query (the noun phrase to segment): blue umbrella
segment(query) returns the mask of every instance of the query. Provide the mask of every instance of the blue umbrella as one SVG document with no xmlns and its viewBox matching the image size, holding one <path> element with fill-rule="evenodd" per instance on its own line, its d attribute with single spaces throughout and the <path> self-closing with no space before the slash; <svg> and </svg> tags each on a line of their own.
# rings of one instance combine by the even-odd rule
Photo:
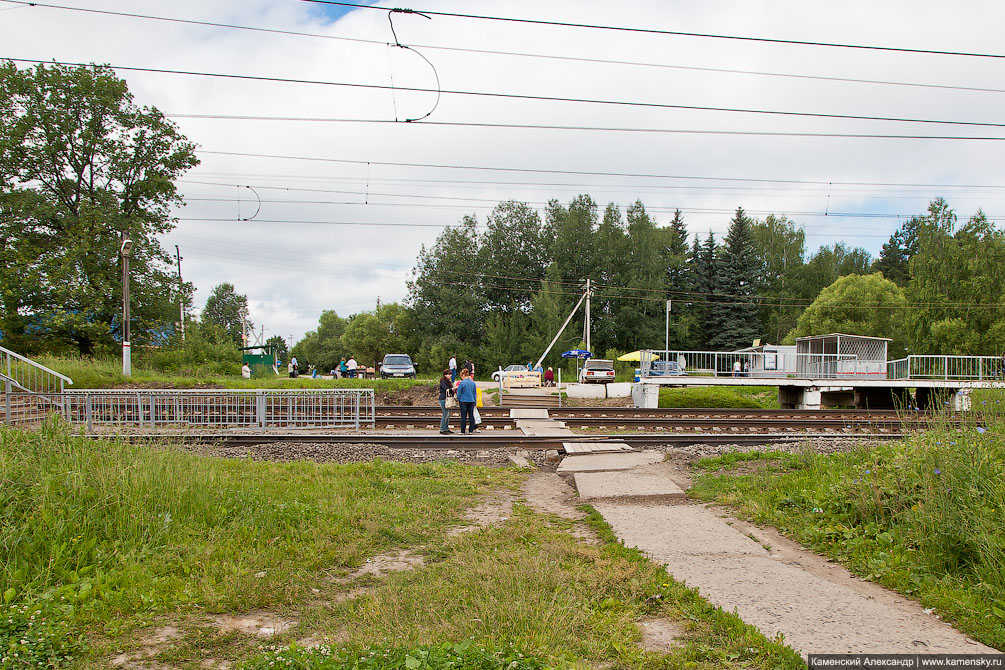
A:
<svg viewBox="0 0 1005 670">
<path fill-rule="evenodd" d="M 576 358 L 576 374 L 578 380 L 579 372 L 579 367 L 578 362 L 580 358 L 584 359 L 592 357 L 592 353 L 588 351 L 579 349 L 574 349 L 562 353 L 560 357 L 567 358 Z"/>
</svg>

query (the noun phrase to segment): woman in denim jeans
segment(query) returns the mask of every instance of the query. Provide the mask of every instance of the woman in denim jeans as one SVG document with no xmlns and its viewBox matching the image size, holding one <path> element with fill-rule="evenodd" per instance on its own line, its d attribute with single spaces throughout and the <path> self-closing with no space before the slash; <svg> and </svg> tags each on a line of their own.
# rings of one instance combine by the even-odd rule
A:
<svg viewBox="0 0 1005 670">
<path fill-rule="evenodd" d="M 467 432 L 475 433 L 474 410 L 476 399 L 476 386 L 467 369 L 462 369 L 461 374 L 461 380 L 458 386 L 457 393 L 457 397 L 460 407 L 461 428 L 460 432 L 464 434 L 468 426 Z"/>
<path fill-rule="evenodd" d="M 449 428 L 449 421 L 450 410 L 446 405 L 447 398 L 453 396 L 453 391 L 451 379 L 452 374 L 450 368 L 443 370 L 443 375 L 439 382 L 439 402 L 441 409 L 441 413 L 440 434 L 449 434 L 453 432 Z"/>
</svg>

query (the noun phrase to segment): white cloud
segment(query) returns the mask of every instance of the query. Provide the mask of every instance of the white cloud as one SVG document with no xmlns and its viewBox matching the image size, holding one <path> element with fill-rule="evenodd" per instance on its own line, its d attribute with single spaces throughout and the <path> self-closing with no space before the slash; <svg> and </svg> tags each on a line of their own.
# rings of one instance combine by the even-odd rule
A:
<svg viewBox="0 0 1005 670">
<path fill-rule="evenodd" d="M 492 202 L 511 197 L 536 203 L 590 191 L 602 207 L 611 200 L 625 207 L 638 196 L 664 222 L 680 206 L 692 233 L 724 232 L 733 209 L 786 214 L 806 228 L 809 247 L 840 240 L 877 252 L 897 220 L 823 217 L 813 213 L 918 213 L 934 196 L 945 195 L 964 220 L 978 208 L 999 216 L 1003 190 L 849 186 L 838 182 L 905 184 L 998 184 L 1003 178 L 999 142 L 977 142 L 528 130 L 395 125 L 178 119 L 183 131 L 204 150 L 396 162 L 817 181 L 823 185 L 652 179 L 412 168 L 201 154 L 202 165 L 187 176 L 181 190 L 190 198 L 177 230 L 164 238 L 165 245 L 180 244 L 185 277 L 195 282 L 200 306 L 215 283 L 230 281 L 251 300 L 251 318 L 272 333 L 299 338 L 327 307 L 344 315 L 373 308 L 375 300 L 401 300 L 420 244 L 432 245 L 439 230 L 435 227 L 373 227 L 265 221 L 450 224 L 466 213 L 486 214 Z M 1003 117 L 1005 94 L 542 60 L 420 49 L 435 64 L 443 88 L 792 111 L 995 122 Z M 0 12 L 1 56 L 363 83 L 432 87 L 430 70 L 415 54 L 386 46 L 159 22 L 34 7 Z M 477 13 L 710 33 L 996 53 L 1005 8 L 995 1 L 962 5 L 912 1 L 821 3 L 740 1 L 606 3 L 563 0 L 546 3 L 477 2 Z M 402 43 L 663 63 L 675 65 L 996 88 L 1001 80 L 999 60 L 768 44 L 397 15 L 394 26 Z M 422 115 L 432 95 L 122 71 L 138 102 L 176 113 L 394 119 Z M 447 121 L 695 129 L 1005 136 L 1005 130 L 524 101 L 445 95 L 429 121 Z M 135 3 L 113 0 L 74 0 L 72 5 L 384 41 L 392 40 L 386 13 L 358 9 L 333 22 L 315 4 L 291 1 Z M 251 216 L 253 195 L 233 185 L 252 185 L 264 201 L 255 221 L 193 221 L 202 218 L 235 218 Z M 416 9 L 472 12 L 470 2 L 424 0 Z"/>
</svg>

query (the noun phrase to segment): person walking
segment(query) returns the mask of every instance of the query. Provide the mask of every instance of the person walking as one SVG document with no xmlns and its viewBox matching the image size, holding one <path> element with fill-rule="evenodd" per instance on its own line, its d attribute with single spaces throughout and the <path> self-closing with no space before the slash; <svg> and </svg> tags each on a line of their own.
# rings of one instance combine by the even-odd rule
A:
<svg viewBox="0 0 1005 670">
<path fill-rule="evenodd" d="M 440 434 L 449 434 L 453 432 L 449 428 L 449 423 L 450 407 L 447 406 L 448 399 L 453 398 L 454 394 L 451 376 L 452 371 L 448 368 L 443 371 L 443 375 L 439 382 L 439 400 L 441 411 Z"/>
<path fill-rule="evenodd" d="M 463 435 L 466 431 L 471 433 L 475 432 L 474 410 L 477 396 L 476 385 L 466 368 L 461 370 L 461 380 L 458 386 L 457 393 L 457 398 L 460 405 L 460 431 Z"/>
<path fill-rule="evenodd" d="M 457 363 L 455 355 L 451 355 L 448 364 L 448 368 L 451 374 L 451 380 L 452 384 L 457 378 Z"/>
<path fill-rule="evenodd" d="M 293 356 L 290 363 L 292 367 L 292 372 L 291 376 L 295 378 L 299 375 L 299 368 L 297 358 Z"/>
</svg>

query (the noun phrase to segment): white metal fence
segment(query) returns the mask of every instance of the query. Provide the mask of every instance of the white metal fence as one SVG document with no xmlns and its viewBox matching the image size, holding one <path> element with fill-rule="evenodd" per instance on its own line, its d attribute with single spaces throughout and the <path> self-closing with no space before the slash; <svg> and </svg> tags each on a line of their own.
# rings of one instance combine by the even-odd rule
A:
<svg viewBox="0 0 1005 670">
<path fill-rule="evenodd" d="M 788 352 L 726 352 L 665 350 L 647 350 L 642 352 L 640 364 L 641 377 L 666 378 L 689 376 L 780 378 L 883 378 L 887 374 L 884 365 L 871 361 L 860 361 L 857 356 L 849 354 L 799 354 Z"/>
<path fill-rule="evenodd" d="M 153 429 L 159 426 L 195 426 L 219 428 L 318 428 L 375 426 L 375 398 L 373 389 L 243 390 L 145 390 L 86 390 L 57 393 L 7 393 L 6 403 L 13 409 L 7 413 L 8 423 L 30 423 L 50 413 L 58 413 L 71 423 L 85 425 L 89 432 L 96 425 L 115 426 L 134 426 Z"/>
<path fill-rule="evenodd" d="M 1005 357 L 984 356 L 911 355 L 909 357 L 887 362 L 887 378 L 892 379 L 950 380 L 992 381 L 1005 379 Z"/>
</svg>

